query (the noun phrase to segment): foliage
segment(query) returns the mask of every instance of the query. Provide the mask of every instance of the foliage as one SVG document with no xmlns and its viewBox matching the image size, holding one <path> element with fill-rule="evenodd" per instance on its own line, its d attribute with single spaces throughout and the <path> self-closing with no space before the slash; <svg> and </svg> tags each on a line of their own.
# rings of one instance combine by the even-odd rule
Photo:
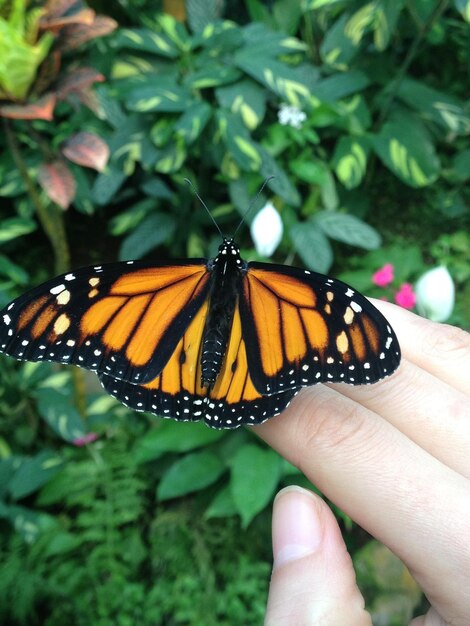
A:
<svg viewBox="0 0 470 626">
<path fill-rule="evenodd" d="M 275 174 L 256 204 L 262 207 L 269 194 L 284 222 L 284 234 L 276 259 L 334 273 L 370 295 L 382 296 L 370 276 L 387 262 L 395 265 L 395 284 L 414 281 L 432 264 L 447 264 L 459 290 L 454 322 L 470 327 L 470 269 L 469 212 L 470 116 L 465 94 L 469 1 L 294 0 L 215 2 L 157 3 L 173 13 L 158 12 L 150 0 L 122 0 L 118 3 L 35 2 L 0 0 L 0 110 L 5 130 L 0 143 L 0 305 L 52 273 L 69 267 L 69 251 L 76 265 L 157 254 L 174 257 L 211 255 L 219 241 L 211 222 L 183 181 L 186 176 L 196 184 L 224 231 L 232 233 L 264 179 Z M 146 420 L 97 392 L 94 378 L 46 364 L 17 364 L 0 359 L 0 516 L 1 520 L 0 617 L 8 624 L 201 624 L 258 624 L 262 620 L 269 568 L 269 506 L 278 487 L 295 482 L 313 488 L 297 471 L 246 431 L 218 432 L 200 425 Z M 384 624 L 392 624 L 393 608 L 370 554 L 376 549 L 346 515 L 334 509 L 344 529 L 370 603 Z M 408 615 L 417 601 L 416 589 L 394 587 L 394 601 Z M 239 230 L 244 255 L 255 259 L 247 230 Z M 109 38 L 98 37 L 113 28 L 115 18 L 121 24 Z M 115 12 L 108 18 L 94 12 Z"/>
</svg>

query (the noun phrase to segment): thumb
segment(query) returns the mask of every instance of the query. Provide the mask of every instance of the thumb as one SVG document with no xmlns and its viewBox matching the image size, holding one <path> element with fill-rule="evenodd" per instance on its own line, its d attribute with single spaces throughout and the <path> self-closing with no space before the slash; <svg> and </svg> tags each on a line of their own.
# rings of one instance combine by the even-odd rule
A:
<svg viewBox="0 0 470 626">
<path fill-rule="evenodd" d="M 274 504 L 272 529 L 274 562 L 265 621 L 265 626 L 312 626 L 320 623 L 324 626 L 372 626 L 370 615 L 364 610 L 364 600 L 356 584 L 353 566 L 334 515 L 321 498 L 311 492 L 292 485 L 280 491 L 276 497 Z"/>
</svg>

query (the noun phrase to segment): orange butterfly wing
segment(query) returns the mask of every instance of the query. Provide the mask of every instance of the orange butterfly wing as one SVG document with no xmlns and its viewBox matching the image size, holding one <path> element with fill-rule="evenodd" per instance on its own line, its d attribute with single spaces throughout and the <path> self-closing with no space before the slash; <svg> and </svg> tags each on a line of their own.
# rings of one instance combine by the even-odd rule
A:
<svg viewBox="0 0 470 626">
<path fill-rule="evenodd" d="M 208 311 L 208 300 L 199 310 L 179 342 L 170 359 L 161 372 L 155 379 L 143 385 L 137 385 L 116 379 L 100 372 L 99 377 L 106 391 L 133 409 L 150 412 L 165 417 L 171 417 L 181 420 L 196 420 L 204 419 L 209 426 L 216 428 L 233 428 L 245 424 L 257 424 L 282 411 L 288 404 L 295 393 L 295 389 L 272 395 L 261 395 L 254 386 L 248 368 L 245 341 L 242 334 L 242 327 L 238 308 L 236 307 L 228 344 L 220 373 L 213 388 L 201 387 L 201 357 L 203 333 Z"/>
<path fill-rule="evenodd" d="M 112 264 L 81 269 L 53 279 L 17 298 L 3 313 L 3 321 L 0 325 L 0 350 L 18 359 L 35 361 L 48 360 L 78 365 L 92 370 L 106 372 L 115 378 L 138 382 L 150 381 L 161 372 L 191 320 L 206 299 L 209 286 L 209 273 L 204 260 L 150 266 L 142 262 Z"/>
<path fill-rule="evenodd" d="M 396 336 L 385 318 L 367 299 L 344 283 L 313 272 L 291 267 L 259 263 L 250 263 L 243 282 L 243 292 L 240 299 L 241 322 L 246 343 L 249 370 L 255 387 L 261 393 L 275 393 L 323 382 L 346 382 L 352 384 L 372 383 L 392 373 L 400 363 L 400 349 Z"/>
</svg>

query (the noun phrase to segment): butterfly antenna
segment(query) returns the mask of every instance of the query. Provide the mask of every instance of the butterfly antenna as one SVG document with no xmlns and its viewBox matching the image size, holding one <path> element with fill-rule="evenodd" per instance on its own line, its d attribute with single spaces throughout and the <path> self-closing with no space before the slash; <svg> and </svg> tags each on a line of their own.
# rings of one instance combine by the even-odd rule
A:
<svg viewBox="0 0 470 626">
<path fill-rule="evenodd" d="M 244 213 L 234 233 L 233 237 L 234 239 L 240 227 L 245 221 L 246 216 L 247 216 L 253 207 L 256 203 L 267 184 L 276 177 L 274 176 L 268 176 L 264 181 L 262 185 L 254 198 L 250 203 L 248 207 Z"/>
<path fill-rule="evenodd" d="M 191 188 L 194 194 L 206 210 L 217 229 L 223 240 L 225 238 L 220 228 L 212 214 L 202 198 L 193 184 L 188 178 L 184 178 L 184 180 Z"/>
</svg>

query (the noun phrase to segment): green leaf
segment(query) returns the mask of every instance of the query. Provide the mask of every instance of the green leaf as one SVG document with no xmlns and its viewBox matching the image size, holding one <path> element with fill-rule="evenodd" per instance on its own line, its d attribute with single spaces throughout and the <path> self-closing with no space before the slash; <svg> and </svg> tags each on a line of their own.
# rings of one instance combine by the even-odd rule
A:
<svg viewBox="0 0 470 626">
<path fill-rule="evenodd" d="M 402 115 L 395 115 L 390 121 L 386 122 L 379 133 L 372 137 L 372 144 L 375 151 L 384 164 L 399 178 L 411 187 L 420 188 L 431 184 L 438 178 L 440 163 L 428 134 L 418 120 L 410 116 Z"/>
<path fill-rule="evenodd" d="M 240 167 L 246 171 L 259 171 L 261 164 L 261 158 L 258 145 L 252 141 L 250 136 L 246 128 L 241 121 L 239 116 L 219 110 L 217 113 L 217 120 L 221 136 L 229 152 Z"/>
<path fill-rule="evenodd" d="M 204 517 L 208 519 L 212 518 L 229 517 L 233 516 L 237 514 L 237 509 L 235 505 L 231 489 L 229 485 L 221 489 L 214 498 L 204 513 Z"/>
<path fill-rule="evenodd" d="M 36 491 L 43 485 L 49 481 L 63 466 L 63 461 L 57 454 L 47 451 L 42 451 L 33 457 L 25 459 L 23 461 L 10 480 L 8 487 L 8 491 L 14 500 L 20 499 Z"/>
<path fill-rule="evenodd" d="M 168 186 L 161 178 L 154 176 L 156 177 L 151 178 L 147 178 L 145 182 L 141 186 L 142 191 L 153 198 L 165 199 L 166 200 L 173 201 L 174 198 L 172 190 Z"/>
<path fill-rule="evenodd" d="M 214 454 L 210 452 L 204 451 L 190 454 L 181 459 L 177 460 L 164 474 L 157 489 L 157 496 L 160 501 L 174 498 L 203 489 L 217 481 L 225 469 L 223 462 Z"/>
<path fill-rule="evenodd" d="M 454 4 L 457 9 L 461 14 L 465 21 L 470 23 L 470 0 L 454 0 Z"/>
<path fill-rule="evenodd" d="M 380 0 L 373 3 L 374 11 L 373 19 L 374 43 L 377 50 L 382 51 L 387 48 L 394 33 L 398 19 L 403 8 L 404 0 Z"/>
<path fill-rule="evenodd" d="M 86 427 L 79 413 L 71 403 L 70 397 L 67 396 L 62 392 L 48 386 L 35 390 L 35 396 L 38 402 L 38 410 L 41 416 L 57 434 L 66 441 L 72 442 L 76 439 L 84 436 L 87 431 Z M 49 379 L 46 379 L 43 384 L 50 385 Z"/>
<path fill-rule="evenodd" d="M 459 153 L 454 157 L 452 167 L 453 172 L 459 181 L 467 181 L 470 177 L 470 148 Z"/>
<path fill-rule="evenodd" d="M 2 220 L 0 223 L 0 243 L 4 243 L 14 239 L 31 233 L 35 231 L 37 227 L 35 222 L 33 219 L 20 217 L 12 217 Z"/>
<path fill-rule="evenodd" d="M 256 83 L 252 80 L 247 78 L 236 83 L 236 84 L 218 88 L 215 93 L 220 106 L 230 110 L 241 117 L 246 127 L 253 130 L 258 127 L 264 117 L 266 110 L 266 92 Z"/>
<path fill-rule="evenodd" d="M 294 248 L 306 266 L 310 269 L 324 274 L 328 272 L 333 262 L 333 254 L 330 243 L 320 228 L 311 218 L 310 220 L 292 225 L 290 230 L 290 234 Z"/>
<path fill-rule="evenodd" d="M 365 139 L 357 137 L 346 137 L 342 136 L 339 140 L 336 145 L 332 161 L 336 175 L 343 185 L 348 189 L 353 189 L 360 185 L 366 172 L 369 149 L 368 143 Z"/>
<path fill-rule="evenodd" d="M 186 0 L 185 4 L 186 8 L 188 22 L 191 29 L 194 33 L 200 32 L 211 23 L 217 21 L 221 16 L 223 4 L 218 0 Z"/>
<path fill-rule="evenodd" d="M 53 517 L 44 513 L 30 510 L 22 506 L 10 505 L 5 505 L 0 502 L 0 517 L 8 520 L 13 526 L 22 539 L 28 543 L 33 543 L 42 532 L 56 528 L 58 524 L 57 520 Z"/>
<path fill-rule="evenodd" d="M 177 223 L 174 215 L 170 214 L 154 213 L 145 218 L 135 229 L 133 232 L 124 239 L 121 245 L 119 253 L 119 260 L 133 260 L 141 258 L 153 249 L 171 239 L 175 231 Z"/>
<path fill-rule="evenodd" d="M 290 181 L 285 171 L 281 168 L 273 157 L 261 146 L 259 146 L 259 151 L 262 161 L 260 172 L 265 179 L 271 177 L 267 185 L 272 191 L 280 196 L 286 202 L 292 206 L 299 206 L 301 201 L 300 195 L 297 190 Z"/>
<path fill-rule="evenodd" d="M 178 85 L 173 82 L 168 81 L 167 84 L 149 84 L 136 87 L 132 90 L 126 100 L 126 104 L 129 109 L 141 113 L 160 111 L 161 112 L 183 112 L 189 107 L 193 105 L 193 97 L 190 89 Z"/>
<path fill-rule="evenodd" d="M 163 421 L 163 420 L 150 430 L 136 442 L 133 452 L 133 457 L 137 463 L 141 463 L 153 460 L 168 452 L 180 453 L 185 452 L 209 445 L 214 442 L 219 440 L 225 435 L 225 431 L 209 428 L 201 422 L 193 423 L 189 422 Z"/>
<path fill-rule="evenodd" d="M 154 53 L 164 57 L 175 59 L 180 55 L 180 51 L 173 41 L 164 33 L 159 33 L 146 28 L 140 28 L 132 29 L 120 28 L 113 39 L 113 46 L 119 48 L 135 49 L 144 52 Z"/>
<path fill-rule="evenodd" d="M 29 277 L 27 273 L 23 268 L 12 261 L 4 255 L 0 255 L 0 275 L 4 276 L 8 278 L 18 285 L 27 285 Z"/>
<path fill-rule="evenodd" d="M 312 91 L 315 97 L 322 101 L 329 102 L 334 102 L 361 91 L 369 86 L 370 80 L 365 73 L 359 70 L 353 70 L 341 73 L 337 73 L 332 76 L 318 81 Z"/>
<path fill-rule="evenodd" d="M 348 4 L 350 0 L 303 0 L 303 10 L 306 11 L 313 10 L 317 10 L 324 7 L 328 7 L 339 4 Z"/>
<path fill-rule="evenodd" d="M 230 487 L 235 506 L 242 519 L 242 526 L 246 528 L 255 515 L 265 508 L 272 498 L 279 481 L 281 470 L 281 459 L 278 454 L 271 450 L 263 450 L 260 446 L 253 444 L 247 444 L 240 448 L 231 461 L 231 476 Z"/>
<path fill-rule="evenodd" d="M 108 166 L 106 172 L 98 175 L 95 180 L 92 190 L 92 201 L 101 206 L 108 204 L 123 184 L 127 177 L 125 173 L 114 166 Z"/>
<path fill-rule="evenodd" d="M 177 136 L 174 141 L 163 148 L 157 151 L 155 162 L 155 170 L 160 173 L 167 174 L 178 172 L 186 159 L 187 153 L 186 147 L 182 138 Z"/>
<path fill-rule="evenodd" d="M 316 223 L 328 237 L 352 245 L 368 250 L 379 249 L 381 242 L 381 238 L 378 232 L 372 227 L 353 215 L 345 213 L 330 211 L 324 211 L 316 214 L 314 218 Z"/>
<path fill-rule="evenodd" d="M 470 117 L 461 101 L 454 97 L 434 89 L 428 86 L 410 78 L 405 78 L 401 83 L 397 92 L 400 99 L 404 101 L 421 115 L 432 120 L 441 126 L 447 131 L 461 135 L 468 135 L 470 132 Z"/>
<path fill-rule="evenodd" d="M 174 132 L 180 136 L 184 141 L 186 145 L 193 143 L 200 135 L 206 126 L 212 114 L 212 108 L 208 103 L 201 101 L 190 108 L 181 116 L 174 126 Z"/>
<path fill-rule="evenodd" d="M 320 52 L 325 65 L 334 67 L 340 70 L 347 70 L 350 63 L 358 52 L 358 46 L 360 42 L 359 35 L 360 37 L 359 25 L 354 22 L 351 25 L 349 22 L 351 15 L 344 11 L 334 24 L 326 33 L 320 46 Z"/>
<path fill-rule="evenodd" d="M 133 229 L 151 212 L 155 209 L 155 202 L 154 198 L 146 198 L 143 200 L 136 203 L 129 209 L 117 215 L 109 221 L 109 232 L 114 236 L 120 236 Z"/>
<path fill-rule="evenodd" d="M 184 85 L 192 89 L 204 89 L 232 83 L 238 80 L 242 75 L 241 71 L 237 68 L 230 65 L 213 61 L 204 65 L 203 68 L 187 74 L 184 79 Z"/>
<path fill-rule="evenodd" d="M 235 55 L 235 64 L 258 82 L 264 85 L 274 93 L 278 95 L 288 103 L 300 107 L 302 107 L 310 97 L 310 90 L 304 81 L 302 76 L 296 77 L 299 73 L 297 68 L 291 67 L 276 60 L 262 55 L 247 46 Z"/>
</svg>

